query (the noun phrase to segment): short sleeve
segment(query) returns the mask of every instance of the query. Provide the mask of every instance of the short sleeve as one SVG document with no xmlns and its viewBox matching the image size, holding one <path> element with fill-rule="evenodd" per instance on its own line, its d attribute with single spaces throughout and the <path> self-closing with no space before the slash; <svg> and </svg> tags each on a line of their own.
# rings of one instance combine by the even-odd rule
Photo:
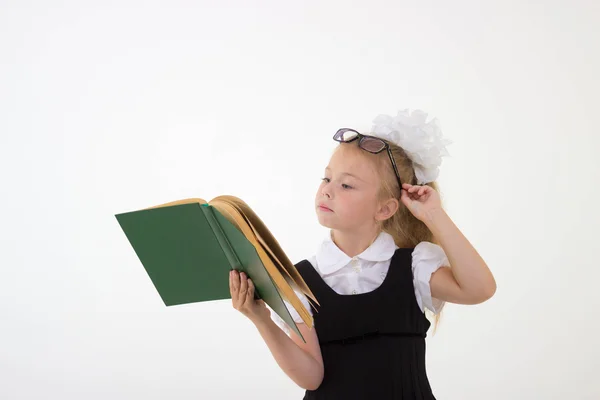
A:
<svg viewBox="0 0 600 400">
<path fill-rule="evenodd" d="M 423 312 L 426 308 L 435 314 L 440 313 L 445 303 L 438 299 L 432 298 L 431 294 L 430 283 L 431 275 L 438 269 L 443 266 L 449 266 L 449 261 L 443 249 L 439 246 L 430 242 L 422 242 L 417 245 L 413 251 L 412 260 L 413 280 L 417 302 Z"/>
<path fill-rule="evenodd" d="M 289 326 L 285 322 L 278 314 L 269 307 L 271 314 L 271 319 L 289 336 L 291 331 Z M 304 323 L 298 312 L 294 309 L 290 303 L 285 300 L 284 299 L 284 303 L 290 313 L 293 320 L 297 323 Z M 305 295 L 295 290 L 296 294 L 310 314 L 312 315 L 312 310 L 309 302 Z"/>
</svg>

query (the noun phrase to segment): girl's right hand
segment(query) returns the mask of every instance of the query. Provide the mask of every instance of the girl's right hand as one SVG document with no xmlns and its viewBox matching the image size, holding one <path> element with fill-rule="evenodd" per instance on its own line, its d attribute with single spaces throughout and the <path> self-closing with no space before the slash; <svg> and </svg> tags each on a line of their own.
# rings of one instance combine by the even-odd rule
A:
<svg viewBox="0 0 600 400">
<path fill-rule="evenodd" d="M 239 273 L 239 272 L 233 269 L 230 273 L 229 284 L 233 307 L 251 320 L 255 324 L 264 320 L 270 318 L 270 312 L 263 300 L 255 300 L 254 298 L 255 288 L 253 282 L 248 278 L 244 272 Z"/>
</svg>

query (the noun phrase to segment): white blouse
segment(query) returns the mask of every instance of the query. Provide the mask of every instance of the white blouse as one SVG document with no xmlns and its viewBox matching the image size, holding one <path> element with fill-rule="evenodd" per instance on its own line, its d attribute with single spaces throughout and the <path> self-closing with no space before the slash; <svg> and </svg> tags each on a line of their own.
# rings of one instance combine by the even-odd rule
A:
<svg viewBox="0 0 600 400">
<path fill-rule="evenodd" d="M 375 241 L 362 253 L 354 257 L 349 257 L 333 242 L 330 230 L 315 255 L 308 260 L 326 283 L 336 292 L 344 295 L 365 293 L 376 289 L 383 281 L 387 273 L 393 255 L 398 248 L 391 235 L 382 231 Z M 420 242 L 413 251 L 412 258 L 413 281 L 416 299 L 420 309 L 424 312 L 425 308 L 436 314 L 441 311 L 445 303 L 432 297 L 429 283 L 432 273 L 442 266 L 449 266 L 449 262 L 442 248 L 435 244 L 428 242 Z M 290 330 L 286 323 L 271 309 L 271 317 L 275 323 L 289 335 Z M 292 317 L 297 324 L 303 322 L 299 315 L 288 302 L 284 301 Z M 312 315 L 312 311 L 308 300 L 303 294 L 296 292 L 303 304 Z"/>
</svg>

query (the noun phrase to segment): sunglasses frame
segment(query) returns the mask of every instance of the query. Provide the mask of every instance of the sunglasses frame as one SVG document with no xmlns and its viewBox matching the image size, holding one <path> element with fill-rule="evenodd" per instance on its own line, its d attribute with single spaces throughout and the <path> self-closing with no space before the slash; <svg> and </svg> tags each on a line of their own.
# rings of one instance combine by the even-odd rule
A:
<svg viewBox="0 0 600 400">
<path fill-rule="evenodd" d="M 387 150 L 388 155 L 393 167 L 397 180 L 400 190 L 402 190 L 402 185 L 395 160 L 393 158 L 389 144 L 381 139 L 374 136 L 364 135 L 353 129 L 349 128 L 340 128 L 333 137 L 334 140 L 340 143 L 349 143 L 359 139 L 359 147 L 364 150 L 373 154 L 377 154 L 384 150 Z M 381 142 L 385 146 L 380 150 L 375 152 L 367 149 L 362 146 L 362 144 L 365 138 L 375 139 Z M 346 141 L 335 138 L 341 133 L 347 132 L 351 132 L 356 133 L 356 136 L 351 139 Z"/>
</svg>

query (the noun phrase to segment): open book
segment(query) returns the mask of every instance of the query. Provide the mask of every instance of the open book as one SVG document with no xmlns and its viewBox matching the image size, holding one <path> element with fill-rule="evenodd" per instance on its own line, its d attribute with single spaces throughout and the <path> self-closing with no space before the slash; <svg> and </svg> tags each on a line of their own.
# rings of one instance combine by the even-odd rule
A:
<svg viewBox="0 0 600 400">
<path fill-rule="evenodd" d="M 231 298 L 229 286 L 229 273 L 231 269 L 245 272 L 255 285 L 255 298 L 264 300 L 267 305 L 282 318 L 289 327 L 304 340 L 283 300 L 288 302 L 299 314 L 303 321 L 309 328 L 313 328 L 313 318 L 295 292 L 301 293 L 318 305 L 317 300 L 269 230 L 252 209 L 242 200 L 233 196 L 221 195 L 208 202 L 200 198 L 191 198 L 170 202 L 139 210 L 114 215 L 166 306 Z"/>
</svg>

